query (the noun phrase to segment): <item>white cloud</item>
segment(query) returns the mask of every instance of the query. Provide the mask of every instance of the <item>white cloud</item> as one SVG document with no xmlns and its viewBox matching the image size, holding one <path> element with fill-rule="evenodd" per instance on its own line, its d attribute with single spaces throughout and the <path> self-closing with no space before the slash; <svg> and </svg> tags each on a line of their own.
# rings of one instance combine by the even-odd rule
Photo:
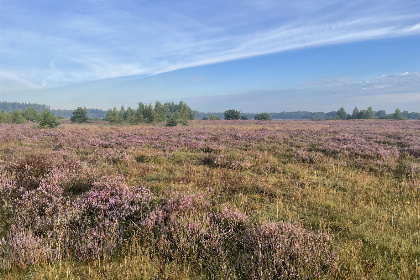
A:
<svg viewBox="0 0 420 280">
<path fill-rule="evenodd" d="M 14 73 L 11 73 L 0 71 L 0 92 L 5 90 L 4 89 L 5 87 L 9 91 L 14 91 L 35 90 L 39 90 L 45 87 L 46 83 L 44 82 L 40 84 L 36 84 L 32 82 L 18 76 Z"/>
</svg>

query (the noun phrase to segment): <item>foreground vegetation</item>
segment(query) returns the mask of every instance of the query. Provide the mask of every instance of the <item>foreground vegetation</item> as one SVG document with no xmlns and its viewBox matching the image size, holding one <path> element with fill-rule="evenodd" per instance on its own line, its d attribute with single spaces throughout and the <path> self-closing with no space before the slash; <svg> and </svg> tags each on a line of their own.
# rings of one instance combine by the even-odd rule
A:
<svg viewBox="0 0 420 280">
<path fill-rule="evenodd" d="M 420 277 L 420 121 L 312 121 L 192 121 L 189 127 L 154 127 L 145 125 L 124 127 L 66 124 L 54 129 L 32 129 L 30 125 L 0 125 L 0 275 L 7 279 L 198 279 L 324 279 L 414 279 Z"/>
</svg>

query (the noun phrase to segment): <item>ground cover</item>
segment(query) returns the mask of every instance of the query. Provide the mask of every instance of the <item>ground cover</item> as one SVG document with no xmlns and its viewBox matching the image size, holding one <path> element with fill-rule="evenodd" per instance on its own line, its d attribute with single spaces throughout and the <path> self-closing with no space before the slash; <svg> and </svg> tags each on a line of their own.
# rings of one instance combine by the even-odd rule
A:
<svg viewBox="0 0 420 280">
<path fill-rule="evenodd" d="M 420 276 L 420 121 L 350 121 L 194 121 L 187 127 L 121 126 L 66 124 L 54 129 L 35 129 L 28 125 L 0 125 L 0 275 L 7 279 L 66 279 L 275 279 L 414 279 Z"/>
</svg>

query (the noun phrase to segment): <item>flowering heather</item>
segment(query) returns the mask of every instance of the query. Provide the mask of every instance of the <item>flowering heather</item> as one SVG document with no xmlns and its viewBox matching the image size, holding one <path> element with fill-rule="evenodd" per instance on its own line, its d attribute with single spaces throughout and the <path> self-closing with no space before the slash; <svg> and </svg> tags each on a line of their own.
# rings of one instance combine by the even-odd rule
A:
<svg viewBox="0 0 420 280">
<path fill-rule="evenodd" d="M 420 121 L 363 120 L 310 122 L 306 121 L 220 121 L 194 121 L 187 127 L 81 125 L 69 124 L 53 129 L 35 129 L 28 125 L 0 124 L 0 275 L 9 278 L 44 278 L 175 279 L 179 278 L 230 279 L 356 279 L 391 278 L 414 279 L 420 277 L 420 225 L 419 221 L 420 163 Z"/>
<path fill-rule="evenodd" d="M 332 251 L 332 243 L 330 239 L 327 235 L 313 233 L 295 225 L 279 222 L 281 223 L 264 223 L 259 226 L 255 226 L 247 230 L 241 242 L 244 249 L 244 253 L 241 260 L 238 265 L 241 267 L 240 271 L 244 272 L 243 278 L 260 279 L 314 279 L 322 277 L 324 270 L 332 270 L 336 269 L 337 257 Z"/>
</svg>

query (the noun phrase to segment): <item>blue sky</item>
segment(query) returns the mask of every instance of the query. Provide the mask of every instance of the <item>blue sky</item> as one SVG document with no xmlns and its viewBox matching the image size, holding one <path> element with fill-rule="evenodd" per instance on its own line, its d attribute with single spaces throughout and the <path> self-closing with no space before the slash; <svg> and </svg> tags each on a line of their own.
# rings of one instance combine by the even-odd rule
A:
<svg viewBox="0 0 420 280">
<path fill-rule="evenodd" d="M 0 101 L 34 102 L 48 104 L 53 108 L 72 109 L 80 106 L 105 109 L 123 105 L 136 107 L 137 102 L 172 101 L 184 100 L 194 109 L 202 111 L 221 111 L 232 108 L 247 112 L 308 110 L 313 111 L 331 111 L 343 106 L 349 111 L 356 106 L 363 108 L 371 105 L 375 109 L 420 111 L 420 0 L 363 1 L 313 0 L 222 0 L 195 1 L 71 0 L 0 0 Z"/>
</svg>

